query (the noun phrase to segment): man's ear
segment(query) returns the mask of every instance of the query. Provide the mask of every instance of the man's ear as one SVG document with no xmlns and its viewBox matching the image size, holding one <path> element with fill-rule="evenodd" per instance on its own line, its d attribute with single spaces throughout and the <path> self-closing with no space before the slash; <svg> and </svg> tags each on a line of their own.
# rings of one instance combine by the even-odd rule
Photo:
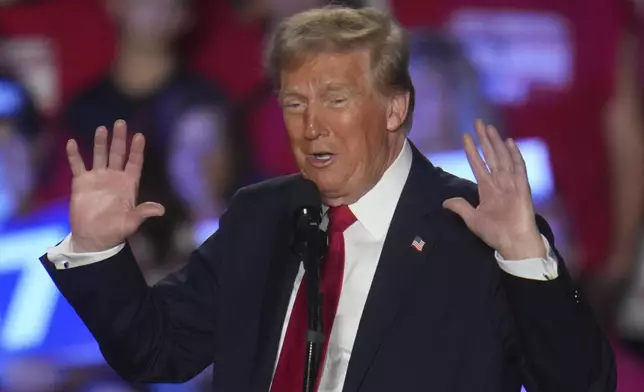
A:
<svg viewBox="0 0 644 392">
<path fill-rule="evenodd" d="M 410 92 L 398 92 L 389 97 L 389 101 L 387 117 L 387 129 L 390 131 L 396 131 L 401 128 L 407 116 L 409 108 L 410 96 Z"/>
</svg>

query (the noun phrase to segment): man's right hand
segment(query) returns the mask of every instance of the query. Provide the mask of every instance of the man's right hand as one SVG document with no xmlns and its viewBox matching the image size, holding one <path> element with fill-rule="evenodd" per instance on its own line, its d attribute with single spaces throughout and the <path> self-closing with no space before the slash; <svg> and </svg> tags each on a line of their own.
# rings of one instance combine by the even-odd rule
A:
<svg viewBox="0 0 644 392">
<path fill-rule="evenodd" d="M 134 233 L 147 218 L 164 215 L 165 209 L 159 203 L 147 202 L 137 205 L 136 201 L 144 158 L 145 137 L 141 134 L 137 134 L 133 137 L 127 162 L 125 161 L 127 146 L 127 124 L 120 119 L 114 125 L 112 141 L 108 155 L 108 130 L 104 127 L 97 128 L 95 135 L 92 170 L 87 170 L 74 139 L 67 143 L 67 154 L 73 175 L 70 210 L 70 218 L 73 251 L 79 253 L 104 251 L 120 244 L 128 237 Z"/>
</svg>

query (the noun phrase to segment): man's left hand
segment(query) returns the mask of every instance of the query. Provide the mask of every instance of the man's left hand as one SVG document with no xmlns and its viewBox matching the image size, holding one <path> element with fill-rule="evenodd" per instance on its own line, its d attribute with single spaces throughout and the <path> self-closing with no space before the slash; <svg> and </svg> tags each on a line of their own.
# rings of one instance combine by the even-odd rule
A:
<svg viewBox="0 0 644 392">
<path fill-rule="evenodd" d="M 512 139 L 503 141 L 494 127 L 479 120 L 475 124 L 475 129 L 483 151 L 485 162 L 481 158 L 473 139 L 468 133 L 464 137 L 464 144 L 468 160 L 478 184 L 479 204 L 476 208 L 462 198 L 452 198 L 445 201 L 443 206 L 459 215 L 464 221 L 469 229 L 489 246 L 499 252 L 505 260 L 520 260 L 546 257 L 546 249 L 535 220 L 535 215 L 525 163 L 517 145 Z"/>
</svg>

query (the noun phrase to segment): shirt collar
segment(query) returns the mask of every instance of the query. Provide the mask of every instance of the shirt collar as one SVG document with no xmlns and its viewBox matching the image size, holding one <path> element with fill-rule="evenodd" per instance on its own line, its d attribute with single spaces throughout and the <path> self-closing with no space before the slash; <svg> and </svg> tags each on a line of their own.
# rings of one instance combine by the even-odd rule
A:
<svg viewBox="0 0 644 392">
<path fill-rule="evenodd" d="M 395 210 L 410 171 L 412 163 L 413 155 L 409 142 L 405 139 L 403 147 L 395 160 L 372 189 L 353 204 L 349 205 L 350 210 L 353 212 L 357 219 L 374 238 L 378 240 L 384 239 L 388 230 Z"/>
</svg>

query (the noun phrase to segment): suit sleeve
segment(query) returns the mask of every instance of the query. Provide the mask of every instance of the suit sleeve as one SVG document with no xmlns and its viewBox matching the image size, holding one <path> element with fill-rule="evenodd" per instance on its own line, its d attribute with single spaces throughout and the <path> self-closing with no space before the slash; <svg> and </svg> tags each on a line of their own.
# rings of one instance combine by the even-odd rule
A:
<svg viewBox="0 0 644 392">
<path fill-rule="evenodd" d="M 564 262 L 554 245 L 554 236 L 549 226 L 543 218 L 537 216 L 537 221 L 542 233 L 552 245 L 558 260 L 558 278 L 550 281 L 538 281 L 519 278 L 503 272 L 501 280 L 504 287 L 518 340 L 525 374 L 524 384 L 529 392 L 565 391 L 570 392 L 604 392 L 616 390 L 616 376 L 615 365 L 612 351 L 582 294 L 575 286 L 567 270 Z"/>
<path fill-rule="evenodd" d="M 189 263 L 179 272 L 169 276 L 152 287 L 148 287 L 128 246 L 109 259 L 96 263 L 76 268 L 59 270 L 45 255 L 41 257 L 41 262 L 62 294 L 72 306 L 94 336 L 108 364 L 124 379 L 133 382 L 182 382 L 191 379 L 213 362 L 216 319 L 218 267 L 227 257 L 226 245 L 231 235 L 235 209 L 233 205 L 220 219 L 220 229 L 192 254 Z"/>
</svg>

